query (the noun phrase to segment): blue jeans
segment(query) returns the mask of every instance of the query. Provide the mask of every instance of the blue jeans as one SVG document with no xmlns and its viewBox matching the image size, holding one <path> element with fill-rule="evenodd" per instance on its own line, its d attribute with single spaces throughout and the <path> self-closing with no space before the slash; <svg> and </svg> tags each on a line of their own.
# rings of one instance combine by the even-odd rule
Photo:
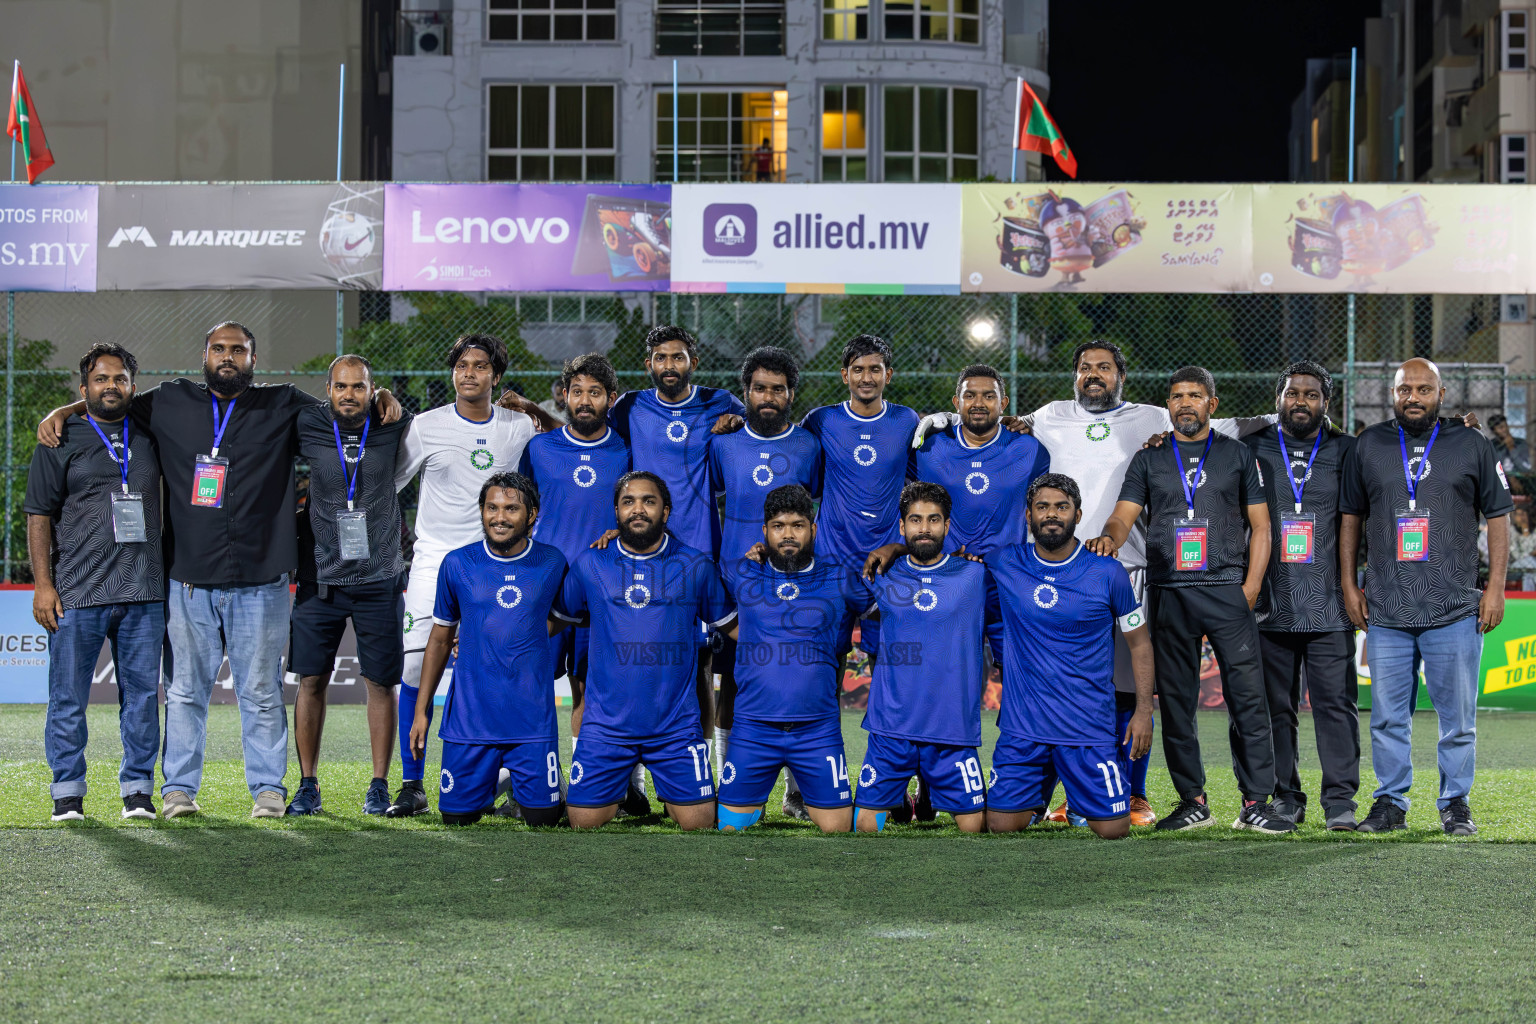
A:
<svg viewBox="0 0 1536 1024">
<path fill-rule="evenodd" d="M 288 796 L 283 781 L 287 769 L 288 731 L 282 688 L 282 655 L 288 639 L 291 601 L 286 578 L 268 584 L 222 588 L 194 587 L 171 581 L 168 600 L 172 669 L 167 695 L 163 793 L 179 790 L 195 797 L 202 779 L 208 706 L 217 674 L 227 653 L 239 708 L 247 785 L 253 797 L 265 789 Z"/>
<path fill-rule="evenodd" d="M 1412 715 L 1417 686 L 1417 660 L 1422 658 L 1426 688 L 1440 721 L 1437 754 L 1440 776 L 1438 806 L 1443 809 L 1455 798 L 1467 796 L 1474 778 L 1476 703 L 1479 691 L 1478 672 L 1483 643 L 1475 614 L 1446 626 L 1402 630 L 1372 624 L 1366 636 L 1366 652 L 1371 675 L 1371 756 L 1378 783 L 1374 798 L 1386 797 L 1405 810 L 1409 808 L 1408 792 L 1412 782 L 1411 741 Z"/>
<path fill-rule="evenodd" d="M 165 629 L 165 606 L 159 601 L 104 605 L 64 610 L 50 644 L 49 699 L 45 727 L 45 754 L 52 772 L 51 797 L 57 799 L 87 794 L 85 750 L 87 739 L 86 707 L 102 643 L 109 641 L 117 675 L 120 712 L 119 724 L 123 752 L 119 775 L 121 796 L 153 792 L 154 767 L 160 739 L 158 693 L 161 652 Z"/>
</svg>

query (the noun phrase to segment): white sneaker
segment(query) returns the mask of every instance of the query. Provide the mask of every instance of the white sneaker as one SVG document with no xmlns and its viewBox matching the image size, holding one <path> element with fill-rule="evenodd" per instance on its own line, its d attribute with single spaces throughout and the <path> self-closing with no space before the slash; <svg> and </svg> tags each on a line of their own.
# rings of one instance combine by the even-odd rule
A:
<svg viewBox="0 0 1536 1024">
<path fill-rule="evenodd" d="M 167 819 L 193 815 L 200 812 L 200 808 L 191 795 L 179 790 L 174 790 L 164 794 L 162 816 Z"/>
<path fill-rule="evenodd" d="M 256 797 L 251 814 L 251 818 L 277 818 L 284 817 L 286 813 L 286 802 L 281 793 L 273 790 L 262 790 Z"/>
</svg>

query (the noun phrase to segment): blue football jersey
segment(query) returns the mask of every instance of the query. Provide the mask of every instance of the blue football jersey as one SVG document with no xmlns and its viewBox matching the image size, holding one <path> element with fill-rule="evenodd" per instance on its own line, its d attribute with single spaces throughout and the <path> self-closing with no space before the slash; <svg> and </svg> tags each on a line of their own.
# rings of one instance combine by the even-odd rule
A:
<svg viewBox="0 0 1536 1024">
<path fill-rule="evenodd" d="M 629 447 L 612 427 L 598 441 L 584 441 L 572 433 L 567 425 L 559 430 L 535 435 L 526 446 L 517 471 L 530 478 L 539 489 L 540 507 L 532 537 L 559 549 L 569 564 L 605 531 L 615 527 L 613 489 L 618 479 L 630 469 Z"/>
<path fill-rule="evenodd" d="M 724 580 L 738 611 L 738 636 L 735 666 L 737 693 L 734 708 L 735 718 L 767 722 L 811 721 L 839 715 L 838 687 L 841 661 L 837 653 L 842 624 L 848 616 L 862 614 L 872 603 L 873 593 L 856 569 L 817 558 L 806 569 L 790 573 L 746 559 L 722 562 Z"/>
<path fill-rule="evenodd" d="M 920 566 L 904 555 L 871 584 L 877 600 L 880 620 L 878 657 L 873 671 L 864 727 L 872 733 L 930 743 L 972 747 L 980 745 L 980 711 L 983 688 L 983 646 L 985 624 L 996 619 L 997 611 L 988 570 L 985 565 L 949 554 L 933 566 Z"/>
<path fill-rule="evenodd" d="M 439 735 L 445 741 L 472 744 L 502 744 L 556 740 L 557 736 L 551 657 L 546 623 L 549 616 L 572 619 L 561 607 L 561 591 L 568 564 L 560 552 L 552 546 L 531 541 L 520 555 L 505 559 L 492 554 L 482 540 L 446 554 L 439 570 L 433 617 L 437 624 L 458 626 L 458 651 Z"/>
<path fill-rule="evenodd" d="M 695 385 L 688 396 L 674 404 L 662 400 L 654 389 L 626 392 L 610 409 L 610 422 L 630 447 L 632 468 L 656 473 L 668 486 L 673 504 L 667 528 L 686 546 L 718 558 L 720 539 L 720 527 L 709 474 L 708 457 L 711 436 L 710 429 L 721 414 L 745 415 L 743 403 L 728 391 Z"/>
<path fill-rule="evenodd" d="M 624 743 L 699 733 L 701 719 L 695 688 L 699 619 L 713 626 L 729 622 L 736 614 L 711 558 L 669 536 L 657 552 L 636 556 L 616 540 L 605 549 L 587 549 L 567 573 L 563 594 L 564 611 L 572 616 L 590 616 L 590 649 L 581 737 Z"/>
<path fill-rule="evenodd" d="M 916 478 L 915 455 L 910 443 L 921 417 L 912 409 L 886 402 L 881 413 L 872 417 L 856 416 L 847 402 L 813 409 L 804 419 L 801 425 L 821 441 L 824 463 L 822 497 L 817 519 L 817 548 L 830 559 L 859 567 L 873 549 L 899 540 L 899 498 L 906 481 Z"/>
<path fill-rule="evenodd" d="M 951 526 L 944 550 L 954 552 L 964 545 L 968 553 L 984 555 L 1008 544 L 1022 543 L 1027 538 L 1026 499 L 1028 487 L 1036 477 L 1050 470 L 1050 453 L 1029 434 L 1016 434 L 1001 426 L 992 440 L 979 447 L 972 447 L 964 439 L 958 425 L 927 437 L 916 455 L 917 479 L 943 484 L 952 500 Z"/>
<path fill-rule="evenodd" d="M 996 584 L 1004 630 L 1004 689 L 999 724 L 1004 734 L 1042 743 L 1077 746 L 1117 743 L 1114 676 L 1115 631 L 1118 619 L 1139 607 L 1126 570 L 1117 560 L 1092 553 L 1079 543 L 1074 555 L 1058 564 L 1039 559 L 1033 543 L 1011 545 L 989 555 L 987 563 Z"/>
<path fill-rule="evenodd" d="M 821 491 L 822 455 L 820 444 L 812 433 L 792 424 L 786 430 L 774 436 L 759 435 L 746 426 L 734 433 L 713 436 L 710 445 L 709 460 L 712 485 L 724 497 L 722 535 L 719 557 L 722 562 L 738 559 L 755 544 L 763 541 L 763 521 L 764 499 L 771 490 L 789 484 L 798 484 L 806 488 L 814 498 Z"/>
</svg>

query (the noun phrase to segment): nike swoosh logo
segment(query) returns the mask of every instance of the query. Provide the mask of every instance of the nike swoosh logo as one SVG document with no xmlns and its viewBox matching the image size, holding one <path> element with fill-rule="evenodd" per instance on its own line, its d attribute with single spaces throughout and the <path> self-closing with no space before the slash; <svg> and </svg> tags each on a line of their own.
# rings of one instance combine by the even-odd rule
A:
<svg viewBox="0 0 1536 1024">
<path fill-rule="evenodd" d="M 360 237 L 353 241 L 344 242 L 344 249 L 349 251 L 362 244 L 369 237 L 365 235 Z"/>
</svg>

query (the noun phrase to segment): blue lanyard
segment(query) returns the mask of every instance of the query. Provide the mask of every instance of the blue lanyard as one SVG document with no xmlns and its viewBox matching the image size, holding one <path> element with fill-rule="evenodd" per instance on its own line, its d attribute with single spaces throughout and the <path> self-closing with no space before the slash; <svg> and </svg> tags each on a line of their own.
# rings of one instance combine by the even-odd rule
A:
<svg viewBox="0 0 1536 1024">
<path fill-rule="evenodd" d="M 356 486 L 371 421 L 371 417 L 365 421 L 359 445 L 358 465 L 349 475 L 347 467 L 341 436 L 338 424 L 333 419 L 333 431 L 342 470 L 347 483 L 347 500 L 348 512 L 353 511 Z"/>
<path fill-rule="evenodd" d="M 128 476 L 129 472 L 128 458 L 129 434 L 129 426 L 126 416 L 122 422 L 122 432 L 124 456 L 119 460 L 109 439 L 96 422 L 88 413 L 86 418 L 105 445 L 109 455 L 120 468 L 122 480 L 122 489 L 125 494 L 129 492 Z"/>
<path fill-rule="evenodd" d="M 1303 493 L 1306 482 L 1309 478 L 1323 438 L 1323 429 L 1319 429 L 1311 454 L 1308 460 L 1302 480 L 1298 482 L 1291 471 L 1290 464 L 1286 451 L 1286 438 L 1282 427 L 1277 423 L 1277 431 L 1280 441 L 1281 462 L 1285 469 L 1286 476 L 1290 481 L 1295 501 L 1295 510 L 1296 514 L 1301 514 Z"/>
<path fill-rule="evenodd" d="M 226 430 L 237 398 L 231 398 L 221 420 L 220 417 L 217 397 L 210 393 L 213 411 L 214 425 L 213 445 L 210 455 L 217 456 L 223 436 Z"/>
<path fill-rule="evenodd" d="M 1185 473 L 1177 439 L 1169 438 L 1169 445 L 1179 478 L 1185 494 L 1188 512 L 1187 518 L 1194 519 L 1194 510 L 1195 492 L 1200 484 L 1204 463 L 1211 449 L 1215 434 L 1213 429 L 1208 435 L 1206 446 L 1196 467 L 1193 486 Z"/>
<path fill-rule="evenodd" d="M 1440 426 L 1437 422 L 1430 436 L 1416 473 L 1411 473 L 1409 467 L 1410 462 L 1407 449 L 1405 434 L 1401 426 L 1397 426 L 1405 478 L 1409 500 L 1409 510 L 1416 510 L 1416 491 L 1421 480 Z"/>
</svg>

